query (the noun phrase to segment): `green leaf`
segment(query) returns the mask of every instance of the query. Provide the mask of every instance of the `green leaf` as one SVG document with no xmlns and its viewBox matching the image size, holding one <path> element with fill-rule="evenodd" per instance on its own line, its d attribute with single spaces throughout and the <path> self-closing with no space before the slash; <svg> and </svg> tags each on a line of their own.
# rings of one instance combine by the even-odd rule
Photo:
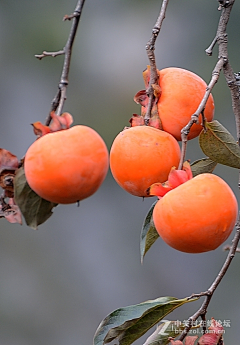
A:
<svg viewBox="0 0 240 345">
<path fill-rule="evenodd" d="M 120 345 L 129 345 L 139 338 L 166 316 L 174 310 L 184 304 L 197 299 L 198 298 L 189 300 L 188 298 L 180 299 L 172 297 L 161 297 L 154 300 L 149 300 L 139 304 L 118 309 L 109 314 L 100 324 L 94 336 L 94 345 L 104 345 L 114 340 L 118 339 Z"/>
<path fill-rule="evenodd" d="M 165 345 L 169 344 L 169 337 L 175 338 L 175 337 L 179 336 L 185 327 L 185 325 L 181 323 L 178 322 L 180 321 L 168 321 L 161 323 L 157 328 L 152 335 L 151 334 L 143 345 Z"/>
<path fill-rule="evenodd" d="M 158 200 L 156 200 L 153 204 L 148 212 L 141 230 L 140 239 L 140 248 L 141 262 L 143 262 L 143 259 L 145 255 L 150 248 L 157 239 L 158 239 L 159 235 L 154 225 L 152 216 L 153 210 Z"/>
<path fill-rule="evenodd" d="M 205 173 L 212 173 L 215 168 L 217 164 L 218 163 L 214 161 L 207 157 L 194 161 L 191 165 L 191 169 L 194 177 L 200 174 Z"/>
<path fill-rule="evenodd" d="M 58 205 L 48 201 L 42 198 L 33 191 L 27 183 L 23 167 L 17 170 L 16 175 L 14 181 L 14 198 L 16 203 L 20 209 L 23 215 L 27 225 L 33 229 L 36 230 L 39 225 L 43 223 L 53 214 L 52 209 Z"/>
<path fill-rule="evenodd" d="M 215 120 L 206 124 L 207 131 L 202 131 L 199 136 L 199 143 L 201 148 L 205 155 L 214 161 L 218 163 L 222 164 L 239 169 L 240 167 L 240 148 L 234 138 L 222 124 Z"/>
</svg>

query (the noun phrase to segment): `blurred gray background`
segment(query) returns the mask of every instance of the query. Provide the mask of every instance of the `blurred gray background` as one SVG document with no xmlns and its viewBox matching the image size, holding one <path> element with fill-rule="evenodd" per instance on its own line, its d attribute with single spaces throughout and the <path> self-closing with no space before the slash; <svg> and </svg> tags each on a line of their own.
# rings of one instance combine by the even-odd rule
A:
<svg viewBox="0 0 240 345">
<path fill-rule="evenodd" d="M 140 265 L 139 238 L 143 220 L 154 199 L 142 199 L 129 195 L 118 186 L 109 173 L 101 188 L 90 198 L 81 202 L 80 207 L 73 205 L 57 207 L 52 217 L 36 231 L 25 226 L 10 224 L 1 218 L 0 225 L 0 345 L 63 345 L 92 344 L 93 335 L 100 321 L 114 309 L 163 296 L 174 296 L 180 298 L 206 290 L 217 275 L 227 255 L 220 248 L 213 252 L 197 255 L 185 254 L 174 250 L 158 239 Z M 64 110 L 74 115 L 75 124 L 84 124 L 93 127 L 104 139 L 109 149 L 116 135 L 126 126 L 133 113 L 139 113 L 141 108 L 132 101 L 135 93 L 144 87 L 142 73 L 148 63 L 145 47 L 160 10 L 161 0 L 86 0 L 73 51 L 68 92 Z M 0 146 L 21 157 L 35 138 L 30 123 L 40 120 L 44 122 L 57 89 L 64 57 L 48 58 L 39 61 L 33 56 L 45 50 L 51 51 L 63 49 L 72 23 L 62 21 L 63 16 L 72 12 L 76 5 L 76 0 L 50 0 L 32 1 L 0 0 L 0 99 L 1 109 L 0 132 Z M 198 74 L 209 83 L 217 58 L 217 46 L 212 57 L 205 56 L 205 50 L 214 38 L 220 14 L 217 0 L 171 0 L 156 47 L 157 65 L 159 69 L 170 66 L 186 68 Z M 238 254 L 212 299 L 207 316 L 230 321 L 230 327 L 226 328 L 225 344 L 237 343 L 239 316 L 240 258 Z M 222 122 L 235 136 L 235 123 L 232 111 L 229 91 L 222 75 L 213 91 L 216 107 L 215 118 Z M 236 2 L 228 25 L 230 61 L 235 71 L 239 71 L 239 19 L 240 3 Z M 216 172 L 229 183 L 238 197 L 238 171 L 227 167 L 217 167 Z M 169 319 L 186 320 L 200 305 L 202 300 L 182 307 L 169 315 Z M 198 139 L 189 142 L 187 157 L 193 161 L 204 156 L 198 147 Z M 143 344 L 145 337 L 135 343 Z"/>
</svg>

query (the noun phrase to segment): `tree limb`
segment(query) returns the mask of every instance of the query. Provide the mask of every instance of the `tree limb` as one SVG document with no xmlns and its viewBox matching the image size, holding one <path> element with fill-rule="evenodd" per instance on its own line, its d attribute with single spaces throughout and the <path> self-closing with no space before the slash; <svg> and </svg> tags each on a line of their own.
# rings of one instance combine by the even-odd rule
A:
<svg viewBox="0 0 240 345">
<path fill-rule="evenodd" d="M 161 29 L 162 23 L 165 18 L 166 12 L 167 7 L 169 0 L 163 0 L 161 8 L 160 13 L 152 31 L 152 35 L 146 46 L 146 49 L 149 61 L 150 67 L 150 77 L 149 86 L 147 90 L 147 94 L 149 98 L 149 100 L 147 109 L 144 119 L 144 121 L 147 126 L 151 117 L 151 112 L 153 105 L 155 97 L 154 94 L 154 90 L 152 86 L 154 84 L 158 84 L 158 76 L 155 57 L 155 52 L 154 54 L 156 40 Z"/>
<path fill-rule="evenodd" d="M 57 115 L 61 114 L 63 109 L 64 103 L 66 99 L 66 94 L 67 88 L 69 81 L 68 81 L 70 66 L 72 48 L 76 34 L 80 19 L 85 0 L 78 0 L 76 7 L 74 11 L 71 15 L 65 15 L 63 20 L 72 20 L 72 25 L 70 31 L 70 33 L 65 46 L 63 49 L 56 52 L 48 52 L 44 51 L 41 55 L 35 55 L 35 57 L 41 60 L 43 58 L 49 56 L 55 57 L 59 55 L 64 55 L 64 62 L 57 93 L 52 101 L 51 108 L 48 116 L 45 122 L 46 125 L 50 125 L 51 119 L 50 112 L 55 111 Z"/>
</svg>

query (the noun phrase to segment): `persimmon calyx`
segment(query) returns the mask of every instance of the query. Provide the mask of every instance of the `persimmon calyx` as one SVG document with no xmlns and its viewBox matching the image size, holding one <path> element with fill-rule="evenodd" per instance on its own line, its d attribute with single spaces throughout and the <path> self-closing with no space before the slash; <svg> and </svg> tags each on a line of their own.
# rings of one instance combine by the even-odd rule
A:
<svg viewBox="0 0 240 345">
<path fill-rule="evenodd" d="M 213 318 L 212 317 L 210 328 L 209 326 L 208 331 L 199 338 L 197 337 L 199 336 L 187 336 L 184 341 L 184 344 L 183 342 L 179 340 L 175 340 L 174 338 L 170 337 L 167 339 L 169 340 L 171 345 L 194 345 L 196 340 L 198 339 L 197 345 L 202 345 L 207 344 L 211 345 L 215 345 L 219 344 L 220 339 L 222 339 L 222 335 L 225 333 L 223 326 Z"/>
<path fill-rule="evenodd" d="M 18 158 L 10 152 L 4 149 L 0 148 L 0 187 L 4 190 L 5 196 L 10 198 L 13 197 L 13 183 L 15 175 L 15 171 L 18 169 L 19 163 Z"/>
<path fill-rule="evenodd" d="M 138 91 L 134 97 L 134 99 L 135 103 L 140 104 L 142 106 L 146 107 L 148 104 L 149 99 L 147 95 L 146 90 L 142 90 Z"/>
<path fill-rule="evenodd" d="M 21 212 L 19 208 L 16 204 L 14 198 L 9 198 L 7 203 L 4 198 L 5 197 L 1 197 L 0 200 L 0 218 L 5 218 L 8 222 L 13 223 L 17 223 L 22 224 L 22 219 Z"/>
<path fill-rule="evenodd" d="M 176 167 L 173 167 L 170 172 L 167 181 L 163 183 L 155 183 L 148 188 L 146 193 L 150 196 L 156 196 L 159 198 L 163 197 L 164 195 L 173 189 L 193 178 L 193 177 L 190 165 L 188 161 L 185 161 L 183 165 L 183 169 L 181 170 L 176 169 Z"/>
<path fill-rule="evenodd" d="M 131 125 L 131 127 L 139 126 L 144 125 L 144 120 L 143 116 L 137 114 L 133 114 L 133 115 L 130 119 L 129 121 Z"/>
<path fill-rule="evenodd" d="M 52 119 L 50 126 L 43 125 L 40 121 L 38 121 L 32 124 L 34 132 L 35 135 L 39 137 L 46 135 L 46 134 L 58 131 L 65 129 L 69 129 L 71 124 L 73 123 L 73 120 L 72 115 L 66 112 L 62 114 L 59 117 L 53 110 L 50 114 L 50 115 Z"/>
<path fill-rule="evenodd" d="M 51 112 L 52 122 L 49 126 L 52 132 L 58 131 L 64 129 L 69 129 L 71 124 L 73 123 L 73 119 L 72 115 L 66 112 L 60 115 L 61 116 L 56 115 L 56 113 L 55 112 Z"/>
<path fill-rule="evenodd" d="M 131 126 L 132 127 L 139 125 L 145 125 L 144 121 L 148 106 L 149 102 L 149 96 L 147 90 L 149 86 L 150 76 L 150 66 L 147 66 L 147 69 L 143 72 L 143 76 L 145 87 L 147 89 L 141 90 L 134 96 L 134 100 L 136 103 L 141 105 L 141 115 L 139 115 L 133 114 L 133 116 L 130 120 Z M 154 100 L 149 121 L 148 124 L 150 126 L 158 129 L 162 129 L 162 125 L 158 110 L 157 104 L 159 99 L 161 95 L 161 89 L 159 85 L 157 84 L 152 84 L 153 92 L 154 96 Z"/>
<path fill-rule="evenodd" d="M 195 342 L 198 338 L 198 336 L 187 336 L 185 339 L 185 345 L 194 345 Z M 184 343 L 182 341 L 178 340 L 173 340 L 175 339 L 171 337 L 167 340 L 169 340 L 171 345 L 184 345 Z"/>
</svg>

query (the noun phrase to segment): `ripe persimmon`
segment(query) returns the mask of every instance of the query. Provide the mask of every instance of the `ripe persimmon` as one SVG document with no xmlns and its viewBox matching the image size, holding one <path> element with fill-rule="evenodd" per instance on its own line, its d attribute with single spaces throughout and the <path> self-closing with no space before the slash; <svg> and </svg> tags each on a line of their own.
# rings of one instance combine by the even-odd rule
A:
<svg viewBox="0 0 240 345">
<path fill-rule="evenodd" d="M 170 246 L 180 251 L 190 253 L 200 253 L 213 250 L 220 246 L 230 235 L 237 219 L 238 207 L 236 197 L 226 182 L 218 176 L 208 173 L 198 175 L 169 191 L 156 203 L 153 212 L 153 220 L 157 231 L 162 239 Z M 170 180 L 167 188 L 171 188 Z"/>
<path fill-rule="evenodd" d="M 197 109 L 206 91 L 207 85 L 204 80 L 194 73 L 185 69 L 170 67 L 159 71 L 159 83 L 161 90 L 161 94 L 157 106 L 162 125 L 163 130 L 173 135 L 177 140 L 181 140 L 181 130 L 190 121 L 191 117 Z M 212 95 L 210 94 L 204 111 L 204 115 L 207 121 L 212 121 L 214 114 L 214 103 Z M 202 116 L 200 115 L 199 120 L 199 124 L 194 124 L 191 129 L 187 139 L 192 139 L 199 135 L 202 129 Z"/>
<path fill-rule="evenodd" d="M 206 91 L 207 85 L 203 79 L 191 71 L 175 67 L 169 67 L 158 71 L 159 80 L 158 84 L 153 84 L 157 99 L 157 110 L 161 124 L 161 129 L 171 134 L 179 141 L 181 141 L 181 130 L 187 125 L 191 118 L 198 108 Z M 148 98 L 146 90 L 141 90 L 135 95 L 134 100 L 142 105 L 141 115 L 144 116 L 148 105 Z M 204 112 L 205 119 L 209 122 L 212 121 L 214 114 L 214 102 L 212 94 L 209 95 Z M 192 126 L 187 139 L 192 139 L 198 136 L 202 129 L 202 115 L 200 115 L 197 123 Z M 146 89 L 149 85 L 150 73 L 150 66 L 143 72 L 143 76 Z"/>
<path fill-rule="evenodd" d="M 142 125 L 144 126 L 137 126 L 126 129 L 119 133 L 113 142 L 110 152 L 110 167 L 113 176 L 119 185 L 128 192 L 136 196 L 143 197 L 149 196 L 146 193 L 147 188 L 154 183 L 159 181 L 163 182 L 166 181 L 172 166 L 178 166 L 180 159 L 180 148 L 178 142 L 170 134 L 152 127 Z"/>
<path fill-rule="evenodd" d="M 41 197 L 49 201 L 57 203 L 66 204 L 73 203 L 84 199 L 92 195 L 100 186 L 106 176 L 108 169 L 109 157 L 107 148 L 101 136 L 94 129 L 81 125 L 76 125 L 71 128 L 47 134 L 36 140 L 29 148 L 25 156 L 24 167 L 27 181 L 31 188 Z"/>
</svg>

